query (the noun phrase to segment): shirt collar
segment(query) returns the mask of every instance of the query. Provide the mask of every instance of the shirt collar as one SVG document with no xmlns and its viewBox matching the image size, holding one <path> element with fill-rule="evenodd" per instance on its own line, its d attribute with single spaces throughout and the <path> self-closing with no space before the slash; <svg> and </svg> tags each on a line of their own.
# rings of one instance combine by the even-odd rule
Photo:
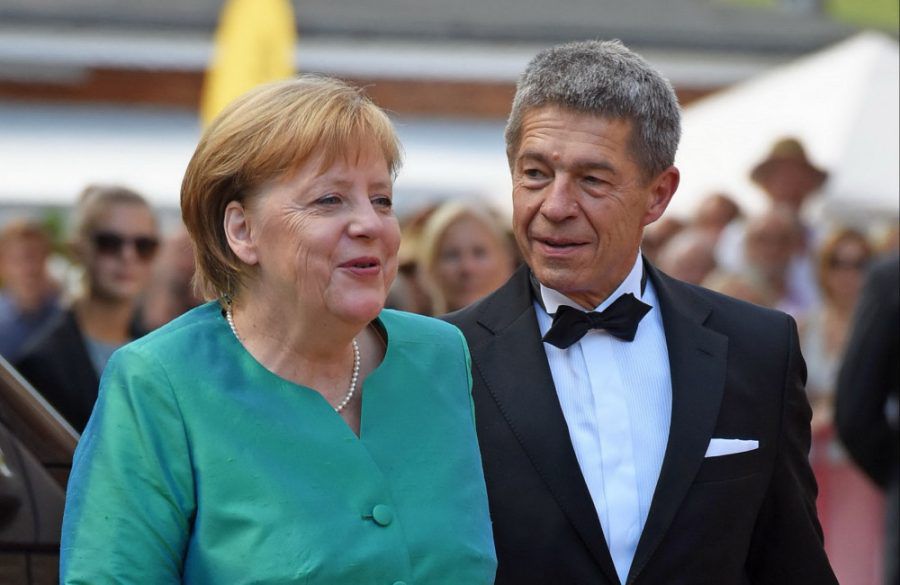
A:
<svg viewBox="0 0 900 585">
<path fill-rule="evenodd" d="M 642 257 L 639 250 L 631 270 L 615 291 L 611 294 L 593 310 L 602 311 L 622 295 L 630 293 L 643 302 L 643 268 Z M 538 282 L 539 302 L 544 308 L 547 313 L 551 315 L 555 314 L 559 306 L 565 305 L 584 310 L 578 303 L 572 300 L 565 295 Z"/>
</svg>

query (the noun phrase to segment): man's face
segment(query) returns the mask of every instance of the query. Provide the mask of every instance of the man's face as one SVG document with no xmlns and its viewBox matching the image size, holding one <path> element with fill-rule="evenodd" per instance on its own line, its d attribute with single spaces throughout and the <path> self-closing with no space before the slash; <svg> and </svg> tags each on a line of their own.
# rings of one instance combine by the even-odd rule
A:
<svg viewBox="0 0 900 585">
<path fill-rule="evenodd" d="M 517 150 L 511 154 L 513 185 L 513 225 L 516 239 L 525 260 L 541 283 L 566 295 L 586 308 L 594 308 L 612 293 L 627 275 L 636 259 L 644 226 L 654 221 L 663 213 L 678 184 L 679 173 L 673 166 L 648 181 L 632 156 L 630 148 L 632 124 L 629 120 L 603 118 L 552 107 L 543 107 L 527 113 L 523 119 L 521 137 Z"/>
</svg>

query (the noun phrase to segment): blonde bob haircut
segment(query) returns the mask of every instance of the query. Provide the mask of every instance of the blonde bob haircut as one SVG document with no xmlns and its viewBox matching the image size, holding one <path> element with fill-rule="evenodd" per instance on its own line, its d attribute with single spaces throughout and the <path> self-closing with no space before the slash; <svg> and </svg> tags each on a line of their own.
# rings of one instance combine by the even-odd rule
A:
<svg viewBox="0 0 900 585">
<path fill-rule="evenodd" d="M 472 203 L 461 201 L 447 201 L 442 204 L 429 216 L 424 225 L 419 243 L 418 263 L 422 270 L 423 282 L 432 298 L 435 316 L 449 311 L 446 297 L 437 282 L 437 266 L 445 235 L 452 226 L 463 220 L 472 220 L 486 229 L 511 264 L 513 256 L 508 236 L 501 222 L 490 209 Z"/>
<path fill-rule="evenodd" d="M 263 85 L 245 94 L 227 106 L 212 122 L 203 134 L 185 173 L 181 190 L 181 205 L 183 220 L 194 245 L 196 268 L 194 282 L 196 291 L 205 298 L 229 298 L 235 296 L 247 275 L 247 266 L 233 254 L 227 242 L 224 229 L 224 210 L 231 201 L 237 201 L 246 206 L 266 185 L 284 178 L 311 160 L 320 160 L 319 173 L 341 159 L 353 162 L 371 147 L 383 155 L 392 178 L 395 177 L 401 163 L 400 145 L 389 117 L 358 89 L 336 79 L 322 76 L 304 75 L 295 79 Z"/>
</svg>

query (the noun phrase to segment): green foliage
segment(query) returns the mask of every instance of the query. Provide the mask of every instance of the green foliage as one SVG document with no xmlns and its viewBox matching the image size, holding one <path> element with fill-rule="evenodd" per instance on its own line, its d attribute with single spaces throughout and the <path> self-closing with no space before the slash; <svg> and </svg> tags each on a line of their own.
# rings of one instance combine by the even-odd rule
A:
<svg viewBox="0 0 900 585">
<path fill-rule="evenodd" d="M 828 0 L 826 8 L 830 15 L 837 20 L 845 21 L 851 24 L 881 28 L 897 33 L 900 26 L 900 3 L 896 0 Z"/>
<path fill-rule="evenodd" d="M 66 251 L 65 241 L 66 231 L 66 221 L 65 210 L 62 208 L 49 208 L 42 214 L 41 221 L 44 228 L 51 237 L 53 244 L 54 251 L 65 255 Z"/>
<path fill-rule="evenodd" d="M 878 28 L 897 34 L 900 27 L 900 2 L 896 0 L 823 0 L 822 5 L 825 11 L 832 19 L 857 26 Z M 754 7 L 770 9 L 776 8 L 786 0 L 720 0 L 720 1 Z"/>
</svg>

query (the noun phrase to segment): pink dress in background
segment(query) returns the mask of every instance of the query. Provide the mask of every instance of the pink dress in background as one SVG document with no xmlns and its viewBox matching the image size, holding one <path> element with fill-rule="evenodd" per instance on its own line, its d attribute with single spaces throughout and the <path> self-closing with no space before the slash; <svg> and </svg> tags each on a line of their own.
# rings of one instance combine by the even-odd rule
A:
<svg viewBox="0 0 900 585">
<path fill-rule="evenodd" d="M 860 471 L 849 458 L 836 436 L 833 426 L 818 430 L 813 437 L 810 460 L 819 488 L 817 507 L 825 538 L 825 549 L 839 582 L 843 585 L 881 585 L 883 569 L 883 541 L 885 516 L 883 495 L 879 488 Z M 809 371 L 807 389 L 811 401 L 833 391 L 838 365 L 838 359 L 827 355 L 824 347 L 820 312 L 810 315 L 802 340 L 802 350 Z"/>
</svg>

